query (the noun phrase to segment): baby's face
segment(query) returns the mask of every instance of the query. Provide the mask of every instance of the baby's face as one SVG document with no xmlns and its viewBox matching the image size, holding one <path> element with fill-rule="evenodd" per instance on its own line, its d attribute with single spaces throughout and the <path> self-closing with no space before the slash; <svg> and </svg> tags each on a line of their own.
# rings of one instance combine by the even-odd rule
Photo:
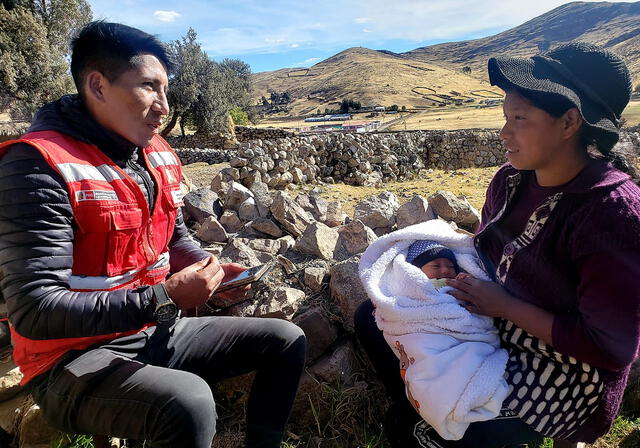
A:
<svg viewBox="0 0 640 448">
<path fill-rule="evenodd" d="M 454 265 L 449 259 L 445 258 L 438 258 L 429 262 L 422 266 L 421 270 L 426 274 L 429 279 L 454 278 L 456 277 L 456 273 Z"/>
</svg>

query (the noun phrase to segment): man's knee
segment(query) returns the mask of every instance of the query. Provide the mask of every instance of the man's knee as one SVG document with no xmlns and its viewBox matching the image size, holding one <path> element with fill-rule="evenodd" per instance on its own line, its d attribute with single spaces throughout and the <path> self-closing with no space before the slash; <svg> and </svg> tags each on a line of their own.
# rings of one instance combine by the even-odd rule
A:
<svg viewBox="0 0 640 448">
<path fill-rule="evenodd" d="M 163 397 L 164 404 L 158 409 L 158 417 L 156 429 L 156 435 L 165 440 L 176 440 L 184 441 L 192 437 L 205 440 L 211 438 L 215 435 L 217 414 L 214 400 L 210 386 L 201 378 L 193 375 L 186 387 L 181 387 L 169 392 L 169 396 Z M 202 446 L 194 441 L 195 446 Z"/>
<path fill-rule="evenodd" d="M 267 326 L 266 330 L 272 338 L 275 338 L 281 346 L 282 351 L 298 353 L 303 357 L 306 347 L 306 337 L 302 329 L 291 322 L 280 319 L 265 319 L 265 323 Z"/>
</svg>

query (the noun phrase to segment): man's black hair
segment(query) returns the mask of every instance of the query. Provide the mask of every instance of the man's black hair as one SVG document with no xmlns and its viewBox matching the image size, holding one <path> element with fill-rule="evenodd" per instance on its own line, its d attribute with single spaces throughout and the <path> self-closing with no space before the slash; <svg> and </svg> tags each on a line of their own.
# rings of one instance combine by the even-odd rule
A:
<svg viewBox="0 0 640 448">
<path fill-rule="evenodd" d="M 78 92 L 82 95 L 82 88 L 86 73 L 93 70 L 99 71 L 111 82 L 115 81 L 122 73 L 135 67 L 136 56 L 143 54 L 150 54 L 155 56 L 165 67 L 169 73 L 173 66 L 164 44 L 156 37 L 140 30 L 123 24 L 100 21 L 93 21 L 82 28 L 71 44 L 72 53 L 71 60 L 71 72 Z"/>
</svg>

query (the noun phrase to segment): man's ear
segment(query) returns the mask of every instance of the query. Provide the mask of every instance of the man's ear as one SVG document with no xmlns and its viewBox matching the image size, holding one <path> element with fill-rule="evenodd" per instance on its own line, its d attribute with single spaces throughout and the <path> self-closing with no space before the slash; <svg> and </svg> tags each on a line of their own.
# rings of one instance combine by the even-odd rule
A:
<svg viewBox="0 0 640 448">
<path fill-rule="evenodd" d="M 566 138 L 570 138 L 577 134 L 581 128 L 583 123 L 583 118 L 576 107 L 568 109 L 562 117 L 565 134 Z"/>
<path fill-rule="evenodd" d="M 105 101 L 105 88 L 108 81 L 104 75 L 98 71 L 93 70 L 87 75 L 85 79 L 85 96 L 89 99 L 94 101 L 103 102 Z"/>
</svg>

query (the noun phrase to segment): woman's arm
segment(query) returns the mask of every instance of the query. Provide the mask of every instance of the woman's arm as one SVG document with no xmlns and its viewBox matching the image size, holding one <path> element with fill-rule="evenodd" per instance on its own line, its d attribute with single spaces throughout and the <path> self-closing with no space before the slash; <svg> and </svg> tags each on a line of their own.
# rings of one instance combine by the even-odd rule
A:
<svg viewBox="0 0 640 448">
<path fill-rule="evenodd" d="M 507 319 L 519 327 L 548 344 L 552 345 L 552 329 L 555 316 L 548 311 L 527 302 L 523 301 L 508 293 L 506 289 L 494 282 L 471 278 L 463 279 L 447 279 L 446 283 L 456 289 L 449 292 L 453 296 L 464 302 L 464 306 L 471 312 L 482 315 Z"/>
<path fill-rule="evenodd" d="M 637 352 L 640 338 L 640 249 L 592 254 L 584 259 L 579 266 L 580 281 L 578 287 L 578 300 L 577 309 L 566 314 L 554 314 L 542 308 L 519 299 L 510 294 L 501 286 L 495 283 L 476 279 L 447 280 L 448 284 L 456 289 L 450 293 L 467 304 L 469 311 L 488 316 L 504 318 L 563 353 L 597 367 L 613 370 L 624 368 L 632 362 Z"/>
</svg>

